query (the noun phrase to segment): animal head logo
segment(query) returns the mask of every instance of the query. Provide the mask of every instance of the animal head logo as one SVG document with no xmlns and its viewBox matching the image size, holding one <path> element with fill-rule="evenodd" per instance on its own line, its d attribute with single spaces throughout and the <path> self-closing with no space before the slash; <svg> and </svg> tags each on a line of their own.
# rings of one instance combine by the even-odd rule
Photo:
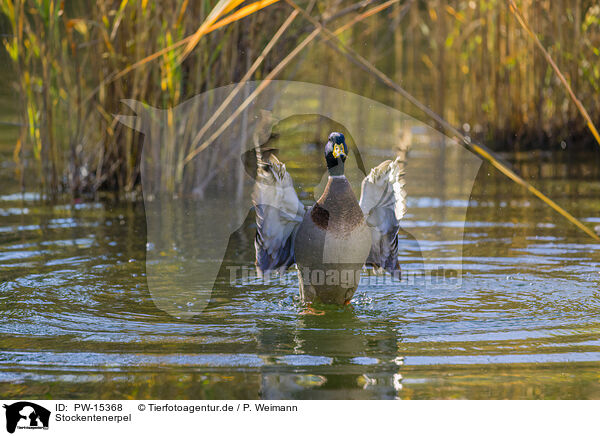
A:
<svg viewBox="0 0 600 436">
<path fill-rule="evenodd" d="M 279 121 L 301 116 L 319 116 L 343 126 L 348 149 L 339 147 L 337 153 L 349 152 L 345 176 L 358 192 L 367 171 L 385 160 L 397 156 L 402 142 L 411 141 L 404 178 L 407 201 L 406 225 L 400 228 L 411 237 L 404 242 L 417 246 L 422 259 L 419 268 L 434 272 L 449 265 L 460 274 L 464 225 L 472 187 L 482 161 L 459 143 L 400 111 L 374 100 L 339 89 L 301 82 L 274 81 L 265 86 L 259 82 L 248 82 L 210 90 L 173 108 L 159 109 L 134 100 L 123 101 L 136 115 L 117 115 L 120 122 L 144 135 L 141 162 L 141 177 L 147 225 L 146 274 L 149 290 L 157 307 L 178 318 L 189 318 L 201 314 L 211 300 L 231 237 L 242 226 L 252 207 L 251 193 L 255 180 L 251 171 L 244 170 L 244 156 L 254 156 L 253 150 L 268 143 L 273 128 Z M 318 197 L 328 173 L 325 168 L 320 182 L 315 180 L 308 193 Z M 280 138 L 276 144 L 283 152 L 298 153 Z"/>
<path fill-rule="evenodd" d="M 6 428 L 9 433 L 14 433 L 17 428 L 22 429 L 47 429 L 49 425 L 49 421 L 51 412 L 45 408 L 34 403 L 25 401 L 21 401 L 10 405 L 4 405 L 6 416 Z"/>
</svg>

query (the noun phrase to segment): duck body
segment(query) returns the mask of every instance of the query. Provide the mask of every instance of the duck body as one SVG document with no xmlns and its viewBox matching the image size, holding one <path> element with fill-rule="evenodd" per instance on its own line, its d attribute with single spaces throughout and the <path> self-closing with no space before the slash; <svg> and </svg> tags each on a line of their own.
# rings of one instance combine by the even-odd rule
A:
<svg viewBox="0 0 600 436">
<path fill-rule="evenodd" d="M 347 179 L 344 175 L 330 176 L 322 196 L 305 215 L 295 237 L 295 259 L 297 264 L 301 298 L 306 302 L 318 301 L 329 304 L 347 304 L 351 299 L 358 285 L 361 271 L 371 249 L 371 234 L 362 211 Z"/>
<path fill-rule="evenodd" d="M 332 132 L 329 136 L 324 152 L 329 178 L 323 194 L 307 211 L 294 191 L 292 179 L 281 162 L 272 154 L 258 156 L 257 177 L 253 194 L 257 231 L 255 239 L 256 265 L 259 274 L 275 270 L 284 271 L 295 263 L 298 269 L 300 296 L 305 303 L 348 304 L 357 289 L 364 264 L 386 271 L 399 278 L 401 269 L 398 260 L 398 234 L 399 222 L 405 211 L 405 197 L 403 174 L 403 158 L 399 157 L 393 161 L 388 160 L 375 167 L 362 182 L 360 203 L 356 198 L 344 173 L 344 165 L 349 151 L 342 133 Z"/>
</svg>

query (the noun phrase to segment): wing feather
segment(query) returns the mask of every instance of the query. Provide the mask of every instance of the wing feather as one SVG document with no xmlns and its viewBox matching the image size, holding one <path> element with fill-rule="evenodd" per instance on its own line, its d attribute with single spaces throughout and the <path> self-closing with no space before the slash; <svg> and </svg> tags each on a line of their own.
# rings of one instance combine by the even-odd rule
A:
<svg viewBox="0 0 600 436">
<path fill-rule="evenodd" d="M 404 167 L 405 163 L 404 156 L 400 156 L 393 161 L 389 160 L 383 162 L 372 170 L 362 183 L 360 205 L 367 222 L 371 229 L 372 241 L 371 249 L 366 263 L 386 270 L 394 275 L 399 275 L 400 269 L 398 258 L 398 231 L 400 227 L 400 222 L 406 211 L 406 196 L 404 174 Z"/>
<path fill-rule="evenodd" d="M 256 259 L 256 267 L 263 273 L 278 269 L 284 269 L 295 263 L 294 254 L 294 237 L 305 213 L 305 208 L 298 198 L 293 186 L 293 181 L 284 164 L 279 161 L 274 154 L 269 154 L 266 162 L 259 158 L 257 175 L 253 193 L 253 203 L 255 207 L 257 230 L 255 241 Z"/>
</svg>

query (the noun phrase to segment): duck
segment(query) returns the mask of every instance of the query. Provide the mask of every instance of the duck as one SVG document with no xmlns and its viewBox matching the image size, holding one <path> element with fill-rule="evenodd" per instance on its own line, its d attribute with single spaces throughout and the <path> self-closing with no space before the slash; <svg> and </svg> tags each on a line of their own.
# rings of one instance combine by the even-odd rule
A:
<svg viewBox="0 0 600 436">
<path fill-rule="evenodd" d="M 332 131 L 324 148 L 324 156 L 328 174 L 327 184 L 320 198 L 311 207 L 306 207 L 298 198 L 293 181 L 284 164 L 271 152 L 264 153 L 257 149 L 257 169 L 252 199 L 256 215 L 256 233 L 254 241 L 256 270 L 260 276 L 277 271 L 281 274 L 293 265 L 297 266 L 300 298 L 303 302 L 309 304 L 316 303 L 346 305 L 350 303 L 358 287 L 362 270 L 369 265 L 379 274 L 385 271 L 400 280 L 401 268 L 398 256 L 398 235 L 401 220 L 406 212 L 405 170 L 406 154 L 404 149 L 394 160 L 386 160 L 371 170 L 361 183 L 361 197 L 357 199 L 345 174 L 345 164 L 349 153 L 344 134 Z"/>
</svg>

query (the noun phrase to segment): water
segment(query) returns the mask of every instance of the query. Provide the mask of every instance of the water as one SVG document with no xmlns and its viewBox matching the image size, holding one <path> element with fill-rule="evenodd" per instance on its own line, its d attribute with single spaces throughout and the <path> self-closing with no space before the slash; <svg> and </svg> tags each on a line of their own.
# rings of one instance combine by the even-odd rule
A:
<svg viewBox="0 0 600 436">
<path fill-rule="evenodd" d="M 0 398 L 111 398 L 211 399 L 226 398 L 384 398 L 421 399 L 444 398 L 600 398 L 600 246 L 550 209 L 487 166 L 482 165 L 469 202 L 464 240 L 431 241 L 416 248 L 406 236 L 402 241 L 401 263 L 408 268 L 426 251 L 463 251 L 463 279 L 459 289 L 434 290 L 414 283 L 397 286 L 369 282 L 366 275 L 350 307 L 326 308 L 323 316 L 303 314 L 292 272 L 290 284 L 220 283 L 221 291 L 201 316 L 186 320 L 176 319 L 155 307 L 146 283 L 146 219 L 142 202 L 42 202 L 34 192 L 18 193 L 8 152 L 0 176 L 3 184 L 0 195 Z M 592 228 L 600 223 L 600 181 L 557 174 L 558 164 L 525 163 L 522 171 L 542 169 L 534 183 Z M 418 214 L 421 208 L 453 210 L 453 198 L 425 198 L 412 195 L 404 229 L 456 227 L 452 213 L 444 220 L 427 220 Z M 251 224 L 232 239 L 231 248 L 242 265 L 253 266 L 253 230 Z M 308 193 L 313 187 L 299 175 L 298 184 Z"/>
</svg>

